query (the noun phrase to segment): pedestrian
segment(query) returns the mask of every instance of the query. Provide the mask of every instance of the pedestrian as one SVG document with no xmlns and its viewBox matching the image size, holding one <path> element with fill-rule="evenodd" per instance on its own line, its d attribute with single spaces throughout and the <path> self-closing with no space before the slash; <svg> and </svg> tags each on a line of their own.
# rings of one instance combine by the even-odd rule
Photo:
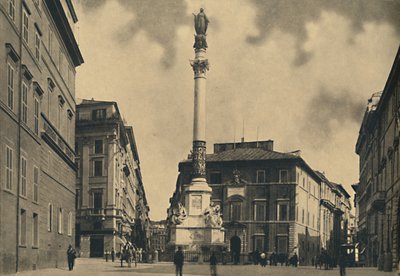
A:
<svg viewBox="0 0 400 276">
<path fill-rule="evenodd" d="M 298 265 L 298 257 L 296 251 L 292 257 L 292 265 L 295 267 L 299 266 Z"/>
<path fill-rule="evenodd" d="M 259 249 L 257 248 L 253 253 L 253 261 L 254 265 L 258 265 L 259 261 L 259 257 L 260 253 L 259 254 Z"/>
<path fill-rule="evenodd" d="M 217 259 L 214 252 L 213 252 L 210 258 L 210 266 L 211 276 L 217 276 Z"/>
<path fill-rule="evenodd" d="M 174 263 L 176 267 L 176 276 L 182 276 L 182 273 L 184 261 L 184 255 L 181 246 L 178 246 L 178 250 L 175 252 L 174 257 Z"/>
<path fill-rule="evenodd" d="M 260 265 L 263 267 L 265 267 L 267 263 L 267 257 L 265 252 L 262 252 L 260 255 Z"/>
<path fill-rule="evenodd" d="M 339 262 L 340 276 L 345 276 L 346 274 L 346 253 L 342 251 L 339 256 Z"/>
<path fill-rule="evenodd" d="M 74 266 L 74 261 L 76 257 L 76 252 L 74 248 L 73 248 L 71 244 L 68 246 L 67 253 L 68 265 L 69 271 L 72 271 Z"/>
<path fill-rule="evenodd" d="M 113 263 L 115 259 L 115 251 L 113 246 L 112 248 L 111 253 L 111 258 Z"/>
<path fill-rule="evenodd" d="M 110 254 L 108 249 L 106 249 L 105 254 L 105 258 L 107 263 L 108 262 L 109 254 Z"/>
</svg>

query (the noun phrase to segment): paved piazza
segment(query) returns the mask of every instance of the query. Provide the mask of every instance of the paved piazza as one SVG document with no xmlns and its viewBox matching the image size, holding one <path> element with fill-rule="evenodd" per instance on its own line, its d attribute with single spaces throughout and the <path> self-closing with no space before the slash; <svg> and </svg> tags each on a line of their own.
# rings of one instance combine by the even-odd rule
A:
<svg viewBox="0 0 400 276">
<path fill-rule="evenodd" d="M 29 272 L 21 272 L 16 275 L 35 275 L 39 276 L 68 275 L 111 275 L 141 275 L 148 276 L 175 275 L 174 266 L 170 263 L 146 264 L 138 264 L 137 268 L 128 268 L 124 263 L 125 267 L 121 268 L 118 263 L 106 262 L 101 259 L 94 259 L 78 258 L 75 269 L 71 272 L 66 268 L 62 269 L 46 269 Z M 327 271 L 319 270 L 309 267 L 300 267 L 296 268 L 288 267 L 272 267 L 268 266 L 264 268 L 259 266 L 249 265 L 240 265 L 236 266 L 232 265 L 218 265 L 218 276 L 249 275 L 283 275 L 288 276 L 293 275 L 297 276 L 304 275 L 339 275 L 338 269 Z M 366 276 L 393 275 L 398 275 L 394 272 L 388 273 L 379 272 L 375 269 L 367 268 L 351 268 L 347 270 L 347 276 L 358 275 Z M 209 270 L 209 266 L 205 264 L 201 265 L 195 264 L 185 264 L 183 271 L 185 275 L 210 275 Z"/>
</svg>

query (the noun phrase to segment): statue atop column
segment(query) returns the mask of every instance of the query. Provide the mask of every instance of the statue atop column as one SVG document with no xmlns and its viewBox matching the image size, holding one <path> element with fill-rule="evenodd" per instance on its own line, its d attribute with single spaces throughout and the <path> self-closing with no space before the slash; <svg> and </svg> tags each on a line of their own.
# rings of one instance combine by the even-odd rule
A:
<svg viewBox="0 0 400 276">
<path fill-rule="evenodd" d="M 205 13 L 203 8 L 201 8 L 199 13 L 197 15 L 193 13 L 194 17 L 194 25 L 196 33 L 195 38 L 195 42 L 193 47 L 196 49 L 205 49 L 209 46 L 207 46 L 206 37 L 206 33 L 209 21 Z"/>
</svg>

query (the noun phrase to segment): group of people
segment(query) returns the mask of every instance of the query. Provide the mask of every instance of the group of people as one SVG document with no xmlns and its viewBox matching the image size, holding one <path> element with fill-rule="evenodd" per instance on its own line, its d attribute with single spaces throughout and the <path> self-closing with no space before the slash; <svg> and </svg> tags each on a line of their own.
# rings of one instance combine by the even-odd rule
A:
<svg viewBox="0 0 400 276">
<path fill-rule="evenodd" d="M 264 267 L 267 265 L 269 259 L 269 263 L 271 266 L 273 265 L 277 266 L 279 262 L 281 266 L 285 265 L 287 266 L 291 265 L 292 266 L 297 267 L 299 260 L 296 252 L 289 258 L 287 254 L 278 254 L 274 252 L 273 251 L 269 257 L 268 258 L 268 254 L 266 252 L 262 252 L 260 253 L 258 249 L 257 250 L 253 252 L 253 263 L 256 265 L 260 264 L 260 265 Z"/>
</svg>

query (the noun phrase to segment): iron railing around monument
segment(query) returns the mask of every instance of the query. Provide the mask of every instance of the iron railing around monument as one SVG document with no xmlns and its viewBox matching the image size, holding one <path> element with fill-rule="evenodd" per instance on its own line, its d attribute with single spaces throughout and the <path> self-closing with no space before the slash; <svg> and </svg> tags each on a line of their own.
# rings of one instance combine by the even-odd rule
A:
<svg viewBox="0 0 400 276">
<path fill-rule="evenodd" d="M 201 253 L 200 251 L 184 251 L 184 262 L 200 262 L 209 263 L 212 252 L 205 252 Z M 214 253 L 217 259 L 218 263 L 222 264 L 223 263 L 227 263 L 231 261 L 231 256 L 229 252 L 216 252 Z M 173 262 L 174 258 L 174 252 L 163 252 L 159 254 L 159 260 L 163 262 Z"/>
</svg>

